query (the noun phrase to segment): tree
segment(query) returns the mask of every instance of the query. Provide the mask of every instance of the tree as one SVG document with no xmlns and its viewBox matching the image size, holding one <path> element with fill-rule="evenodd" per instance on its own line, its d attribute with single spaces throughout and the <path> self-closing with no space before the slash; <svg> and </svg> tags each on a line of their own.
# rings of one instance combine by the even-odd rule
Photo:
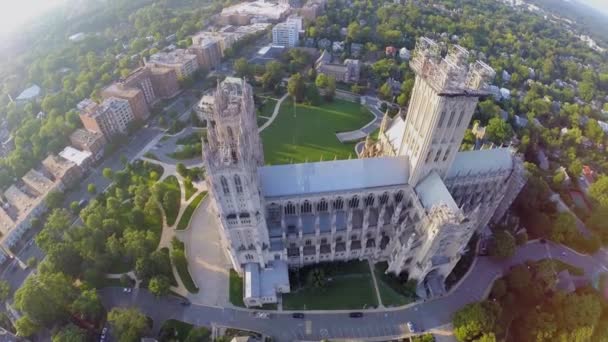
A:
<svg viewBox="0 0 608 342">
<path fill-rule="evenodd" d="M 180 176 L 181 175 L 182 177 L 186 177 L 188 173 L 188 169 L 186 167 L 183 163 L 180 162 L 176 164 L 176 170 Z"/>
<path fill-rule="evenodd" d="M 107 167 L 103 169 L 102 173 L 105 178 L 109 180 L 112 180 L 113 174 L 113 172 L 111 168 Z"/>
<path fill-rule="evenodd" d="M 238 58 L 234 63 L 234 67 L 235 75 L 240 78 L 245 78 L 249 79 L 252 78 L 253 74 L 252 70 L 248 62 L 245 58 Z"/>
<path fill-rule="evenodd" d="M 526 244 L 528 240 L 528 235 L 524 230 L 523 232 L 517 233 L 515 236 L 516 244 L 519 246 Z"/>
<path fill-rule="evenodd" d="M 16 292 L 14 298 L 15 307 L 26 314 L 33 321 L 41 325 L 49 326 L 58 321 L 62 321 L 68 317 L 68 308 L 74 297 L 76 291 L 73 288 L 71 279 L 61 273 L 50 273 L 38 272 L 40 273 L 28 277 L 22 286 Z"/>
<path fill-rule="evenodd" d="M 379 88 L 378 93 L 379 97 L 383 100 L 388 101 L 392 101 L 393 93 L 392 95 L 392 90 L 390 84 L 387 82 L 386 82 Z"/>
<path fill-rule="evenodd" d="M 323 89 L 326 87 L 327 87 L 328 79 L 328 78 L 325 74 L 321 73 L 317 75 L 315 82 L 315 84 L 318 88 Z"/>
<path fill-rule="evenodd" d="M 79 210 L 80 206 L 78 201 L 72 201 L 70 204 L 70 209 L 73 213 L 77 214 L 78 210 Z"/>
<path fill-rule="evenodd" d="M 10 293 L 10 285 L 7 281 L 3 280 L 0 280 L 0 302 L 4 302 L 8 297 Z"/>
<path fill-rule="evenodd" d="M 507 282 L 509 288 L 518 291 L 525 291 L 529 287 L 532 277 L 530 270 L 523 264 L 512 267 L 506 278 Z"/>
<path fill-rule="evenodd" d="M 185 338 L 184 342 L 202 342 L 211 341 L 211 333 L 208 328 L 202 327 L 195 327 L 190 330 L 190 331 L 186 338 Z"/>
<path fill-rule="evenodd" d="M 87 191 L 91 194 L 96 194 L 97 190 L 96 185 L 92 183 L 89 183 L 87 187 Z"/>
<path fill-rule="evenodd" d="M 61 206 L 64 199 L 64 195 L 62 192 L 58 191 L 55 190 L 50 192 L 45 199 L 46 204 L 49 209 L 53 209 L 57 208 Z"/>
<path fill-rule="evenodd" d="M 103 306 L 101 302 L 95 289 L 88 290 L 84 290 L 76 300 L 72 303 L 71 307 L 73 313 L 82 315 L 86 319 L 95 321 L 99 319 L 103 313 Z"/>
<path fill-rule="evenodd" d="M 287 88 L 289 95 L 293 97 L 296 102 L 300 102 L 303 100 L 305 92 L 305 84 L 301 74 L 297 73 L 289 77 Z"/>
<path fill-rule="evenodd" d="M 266 70 L 262 77 L 262 84 L 265 89 L 269 89 L 276 90 L 281 81 L 282 77 L 282 65 L 276 61 L 272 61 L 265 65 Z"/>
<path fill-rule="evenodd" d="M 502 145 L 513 137 L 513 131 L 511 125 L 506 122 L 499 117 L 495 117 L 490 119 L 487 127 L 486 128 L 485 135 L 488 140 L 498 145 Z"/>
<path fill-rule="evenodd" d="M 604 208 L 608 208 L 608 176 L 602 174 L 589 188 L 589 194 L 591 198 Z"/>
<path fill-rule="evenodd" d="M 28 337 L 34 334 L 39 331 L 41 327 L 30 319 L 27 315 L 25 315 L 21 317 L 16 321 L 15 322 L 15 326 L 18 335 L 24 337 Z"/>
<path fill-rule="evenodd" d="M 149 283 L 149 288 L 150 292 L 159 297 L 168 295 L 170 291 L 170 283 L 167 277 L 163 275 L 152 277 Z"/>
<path fill-rule="evenodd" d="M 332 101 L 335 95 L 336 89 L 336 81 L 334 77 L 333 76 L 329 76 L 327 82 L 327 86 L 325 89 L 325 99 L 328 101 Z"/>
<path fill-rule="evenodd" d="M 499 315 L 500 316 L 501 310 L 500 305 L 492 301 L 484 301 L 470 304 L 467 305 L 455 313 L 453 319 L 454 332 L 455 336 L 458 341 L 471 341 L 481 337 L 482 335 L 492 333 L 494 332 Z"/>
<path fill-rule="evenodd" d="M 500 279 L 495 280 L 491 291 L 490 297 L 493 298 L 499 299 L 503 297 L 507 292 L 507 286 L 505 282 L 502 278 L 498 278 Z"/>
<path fill-rule="evenodd" d="M 134 308 L 113 308 L 108 314 L 108 321 L 112 327 L 115 334 L 120 342 L 131 342 L 138 341 L 148 328 L 147 318 L 138 310 Z"/>
<path fill-rule="evenodd" d="M 567 213 L 560 213 L 556 218 L 553 227 L 550 234 L 551 239 L 558 243 L 566 243 L 572 241 L 577 233 L 576 222 L 575 218 L 572 214 L 565 212 Z"/>
<path fill-rule="evenodd" d="M 585 136 L 597 144 L 599 144 L 603 142 L 604 136 L 604 132 L 598 123 L 597 120 L 593 119 L 589 119 L 585 127 Z"/>
<path fill-rule="evenodd" d="M 514 254 L 515 250 L 515 238 L 511 234 L 511 233 L 505 230 L 499 230 L 494 232 L 493 241 L 494 242 L 493 247 L 491 251 L 491 255 L 500 258 L 506 258 L 510 257 Z"/>
<path fill-rule="evenodd" d="M 312 287 L 318 288 L 322 288 L 325 287 L 326 283 L 326 279 L 324 271 L 322 268 L 313 268 L 307 275 L 307 284 Z"/>
<path fill-rule="evenodd" d="M 72 324 L 68 324 L 67 326 L 61 328 L 52 338 L 52 342 L 85 342 L 88 340 L 87 336 L 86 331 Z"/>
</svg>

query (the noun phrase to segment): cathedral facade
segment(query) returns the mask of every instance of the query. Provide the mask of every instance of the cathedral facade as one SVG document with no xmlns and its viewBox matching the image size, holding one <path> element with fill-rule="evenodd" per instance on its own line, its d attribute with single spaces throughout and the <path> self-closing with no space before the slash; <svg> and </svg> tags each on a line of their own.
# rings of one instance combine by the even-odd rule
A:
<svg viewBox="0 0 608 342">
<path fill-rule="evenodd" d="M 394 120 L 385 115 L 377 142 L 367 141 L 359 159 L 339 160 L 311 163 L 265 166 L 261 141 L 257 128 L 252 88 L 242 79 L 230 78 L 219 84 L 214 96 L 213 110 L 208 119 L 208 136 L 202 147 L 208 186 L 221 228 L 222 241 L 235 269 L 245 276 L 245 304 L 254 306 L 275 302 L 279 293 L 290 292 L 287 268 L 325 262 L 364 259 L 389 262 L 387 272 L 398 274 L 405 272 L 418 281 L 418 294 L 425 298 L 443 294 L 445 280 L 460 258 L 474 232 L 482 229 L 492 220 L 501 218 L 525 183 L 522 161 L 507 148 L 459 152 L 459 148 L 478 101 L 495 75 L 494 70 L 480 61 L 468 66 L 468 51 L 454 45 L 442 59 L 437 43 L 427 38 L 420 38 L 410 65 L 417 75 L 405 120 L 398 115 Z"/>
</svg>

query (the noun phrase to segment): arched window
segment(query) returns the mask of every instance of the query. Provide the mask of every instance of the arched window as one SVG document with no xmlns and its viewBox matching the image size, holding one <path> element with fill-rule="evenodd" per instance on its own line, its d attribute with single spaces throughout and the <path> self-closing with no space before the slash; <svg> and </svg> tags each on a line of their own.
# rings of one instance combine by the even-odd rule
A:
<svg viewBox="0 0 608 342">
<path fill-rule="evenodd" d="M 394 197 L 396 203 L 400 203 L 402 201 L 403 197 L 404 196 L 403 191 L 400 191 L 396 193 Z"/>
<path fill-rule="evenodd" d="M 445 153 L 443 159 L 443 161 L 446 161 L 448 159 L 450 152 L 450 148 L 448 148 Z"/>
<path fill-rule="evenodd" d="M 373 194 L 370 194 L 366 197 L 365 202 L 365 206 L 368 207 L 373 206 L 374 204 L 375 198 Z"/>
<path fill-rule="evenodd" d="M 342 198 L 340 197 L 333 202 L 333 206 L 334 210 L 342 210 L 344 207 L 344 202 Z"/>
<path fill-rule="evenodd" d="M 455 112 L 456 111 L 452 111 L 450 114 L 450 116 L 448 122 L 447 127 L 450 127 L 452 124 L 454 118 Z"/>
<path fill-rule="evenodd" d="M 307 200 L 302 204 L 301 208 L 301 212 L 304 213 L 311 213 L 312 211 L 312 206 L 308 200 Z"/>
<path fill-rule="evenodd" d="M 442 149 L 440 147 L 437 152 L 434 159 L 434 162 L 437 162 L 438 161 L 441 154 L 442 153 Z"/>
<path fill-rule="evenodd" d="M 221 176 L 220 180 L 221 182 L 222 189 L 224 193 L 225 194 L 229 194 L 229 188 L 227 180 L 224 176 Z"/>
<path fill-rule="evenodd" d="M 357 196 L 352 197 L 349 202 L 349 206 L 352 210 L 354 208 L 358 208 L 359 204 L 359 200 Z"/>
<path fill-rule="evenodd" d="M 285 214 L 288 215 L 295 215 L 296 211 L 296 208 L 294 204 L 290 202 L 289 201 L 285 207 Z"/>
<path fill-rule="evenodd" d="M 430 149 L 427 154 L 427 155 L 425 159 L 425 163 L 428 163 L 432 154 L 433 150 L 434 149 Z"/>
<path fill-rule="evenodd" d="M 381 205 L 385 205 L 388 202 L 389 196 L 387 192 L 386 192 L 382 194 L 380 198 L 380 203 Z"/>
<path fill-rule="evenodd" d="M 305 243 L 306 246 L 311 246 L 312 245 L 312 241 L 310 240 L 306 240 Z"/>
<path fill-rule="evenodd" d="M 463 109 L 460 113 L 456 126 L 457 127 L 459 127 L 461 125 L 463 117 L 464 117 L 464 111 Z"/>
<path fill-rule="evenodd" d="M 229 138 L 229 142 L 230 144 L 234 144 L 235 142 L 233 131 L 231 127 L 229 126 L 227 127 L 227 131 Z"/>
<path fill-rule="evenodd" d="M 438 127 L 442 127 L 444 119 L 445 119 L 445 114 L 446 114 L 444 110 L 441 114 L 438 124 Z"/>
<path fill-rule="evenodd" d="M 234 180 L 236 191 L 239 194 L 243 192 L 243 189 L 240 177 L 238 176 L 240 175 L 234 175 Z"/>
<path fill-rule="evenodd" d="M 325 199 L 321 199 L 317 204 L 317 211 L 320 212 L 326 212 L 328 209 L 328 204 L 326 200 Z"/>
</svg>

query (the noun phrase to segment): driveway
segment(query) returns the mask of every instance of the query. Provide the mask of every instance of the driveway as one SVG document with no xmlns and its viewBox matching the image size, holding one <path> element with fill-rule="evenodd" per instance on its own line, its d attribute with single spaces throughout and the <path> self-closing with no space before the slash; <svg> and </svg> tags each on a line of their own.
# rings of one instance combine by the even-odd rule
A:
<svg viewBox="0 0 608 342">
<path fill-rule="evenodd" d="M 390 339 L 407 334 L 406 324 L 409 320 L 422 329 L 439 334 L 445 334 L 445 326 L 450 324 L 453 314 L 466 304 L 483 299 L 495 279 L 512 266 L 530 260 L 538 260 L 552 257 L 584 269 L 586 277 L 590 277 L 599 271 L 604 271 L 608 269 L 594 257 L 578 254 L 562 246 L 551 243 L 542 244 L 537 242 L 533 242 L 519 248 L 514 256 L 508 260 L 498 261 L 488 257 L 481 257 L 476 260 L 471 271 L 456 289 L 444 296 L 427 301 L 421 301 L 397 308 L 365 310 L 363 318 L 349 318 L 348 311 L 307 311 L 304 319 L 293 319 L 290 311 L 274 312 L 271 319 L 254 318 L 249 310 L 234 308 L 222 308 L 198 305 L 180 307 L 176 298 L 156 299 L 143 289 L 136 295 L 122 295 L 119 289 L 105 289 L 101 291 L 104 304 L 108 309 L 114 306 L 137 306 L 147 314 L 151 315 L 159 325 L 165 320 L 172 318 L 198 325 L 216 325 L 241 328 L 260 332 L 271 336 L 277 341 L 336 339 L 363 339 L 368 340 L 381 338 Z"/>
<path fill-rule="evenodd" d="M 336 133 L 337 137 L 341 143 L 357 141 L 365 138 L 376 130 L 380 128 L 384 115 L 378 108 L 380 101 L 376 98 L 365 96 L 365 107 L 374 115 L 374 119 L 360 129 L 355 130 L 347 132 Z"/>
<path fill-rule="evenodd" d="M 232 267 L 220 243 L 219 224 L 215 215 L 212 211 L 210 196 L 207 196 L 193 214 L 190 227 L 185 231 L 177 232 L 177 236 L 185 243 L 190 271 L 194 281 L 200 289 L 198 294 L 189 294 L 188 297 L 193 303 L 212 306 L 230 306 L 229 299 L 229 271 Z"/>
</svg>

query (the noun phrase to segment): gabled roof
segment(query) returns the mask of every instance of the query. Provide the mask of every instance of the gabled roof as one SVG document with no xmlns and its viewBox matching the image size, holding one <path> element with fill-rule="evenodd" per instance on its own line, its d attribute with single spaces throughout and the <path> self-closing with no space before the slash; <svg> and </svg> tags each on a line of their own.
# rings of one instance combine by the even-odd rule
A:
<svg viewBox="0 0 608 342">
<path fill-rule="evenodd" d="M 357 159 L 271 166 L 265 166 L 258 169 L 263 195 L 269 197 L 289 196 L 369 188 L 407 184 L 409 175 L 408 158 L 401 156 L 399 157 L 389 157 Z"/>
<path fill-rule="evenodd" d="M 447 173 L 445 178 L 450 178 L 460 176 L 474 175 L 482 173 L 486 173 L 494 171 L 507 170 L 511 170 L 513 167 L 513 158 L 509 148 L 496 148 L 494 149 L 489 149 L 469 151 L 464 151 L 456 153 L 454 161 Z"/>
<path fill-rule="evenodd" d="M 432 209 L 435 205 L 447 205 L 451 210 L 458 211 L 459 209 L 453 198 L 444 183 L 436 172 L 434 170 L 415 187 L 415 190 L 423 206 L 428 210 Z"/>
</svg>

